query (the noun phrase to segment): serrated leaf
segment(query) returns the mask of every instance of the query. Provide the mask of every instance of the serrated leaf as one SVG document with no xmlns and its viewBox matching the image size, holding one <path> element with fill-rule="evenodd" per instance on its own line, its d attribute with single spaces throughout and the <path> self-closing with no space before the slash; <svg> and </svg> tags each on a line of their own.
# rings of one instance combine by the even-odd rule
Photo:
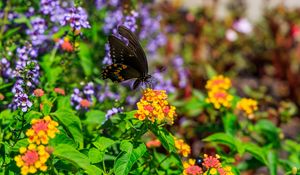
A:
<svg viewBox="0 0 300 175">
<path fill-rule="evenodd" d="M 81 122 L 78 116 L 76 116 L 74 112 L 72 110 L 66 109 L 60 109 L 53 113 L 52 114 L 56 116 L 60 122 L 61 123 L 62 123 L 64 127 L 70 134 L 76 143 L 79 144 L 79 148 L 83 148 L 83 139 Z"/>
<path fill-rule="evenodd" d="M 147 150 L 147 149 L 144 143 L 140 143 L 137 147 L 134 148 L 132 144 L 128 141 L 124 141 L 121 143 L 121 147 L 124 151 L 120 153 L 118 157 L 115 162 L 114 167 L 114 173 L 117 175 L 127 175 L 130 171 L 135 162 L 141 157 L 142 157 Z"/>
</svg>

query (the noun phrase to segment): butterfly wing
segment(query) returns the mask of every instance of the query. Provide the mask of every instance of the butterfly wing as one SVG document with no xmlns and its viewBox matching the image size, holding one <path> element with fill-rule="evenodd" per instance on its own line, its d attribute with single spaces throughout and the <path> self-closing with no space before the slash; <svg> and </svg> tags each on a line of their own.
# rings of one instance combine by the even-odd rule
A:
<svg viewBox="0 0 300 175">
<path fill-rule="evenodd" d="M 129 40 L 128 47 L 130 47 L 133 51 L 134 49 L 134 52 L 138 58 L 139 63 L 142 68 L 143 68 L 145 76 L 148 72 L 148 65 L 146 55 L 141 45 L 138 40 L 137 36 L 133 33 L 127 28 L 123 26 L 119 26 L 118 29 L 118 33 L 122 36 Z"/>
<path fill-rule="evenodd" d="M 140 77 L 141 76 L 140 72 L 133 68 L 127 65 L 118 63 L 117 63 L 110 65 L 106 67 L 105 68 L 102 73 L 103 80 L 104 79 L 110 78 L 113 82 L 120 82 L 131 79 Z"/>
<path fill-rule="evenodd" d="M 128 66 L 138 71 L 141 75 L 142 76 L 144 76 L 145 72 L 144 68 L 141 63 L 134 50 L 128 46 L 121 40 L 115 36 L 114 35 L 110 35 L 109 37 L 110 53 L 112 60 L 113 63 L 118 64 L 123 64 Z"/>
</svg>

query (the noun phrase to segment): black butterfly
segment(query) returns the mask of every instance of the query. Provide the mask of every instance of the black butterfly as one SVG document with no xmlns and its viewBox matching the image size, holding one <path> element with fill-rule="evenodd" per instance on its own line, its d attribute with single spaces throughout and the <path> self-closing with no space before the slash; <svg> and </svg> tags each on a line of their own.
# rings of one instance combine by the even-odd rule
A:
<svg viewBox="0 0 300 175">
<path fill-rule="evenodd" d="M 118 32 L 120 35 L 128 40 L 128 44 L 124 44 L 126 43 L 114 35 L 110 35 L 108 39 L 110 48 L 110 53 L 112 60 L 113 64 L 106 66 L 102 73 L 103 80 L 108 78 L 115 82 L 120 82 L 131 79 L 136 78 L 136 79 L 133 85 L 133 89 L 136 89 L 140 83 L 146 82 L 147 83 L 151 77 L 148 73 L 148 65 L 146 56 L 143 50 L 141 45 L 138 41 L 137 37 L 127 28 L 123 26 L 118 27 Z"/>
</svg>

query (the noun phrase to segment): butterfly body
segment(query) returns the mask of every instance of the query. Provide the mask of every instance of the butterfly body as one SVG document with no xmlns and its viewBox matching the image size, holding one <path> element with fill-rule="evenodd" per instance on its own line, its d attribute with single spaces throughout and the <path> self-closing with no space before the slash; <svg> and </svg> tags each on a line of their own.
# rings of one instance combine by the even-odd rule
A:
<svg viewBox="0 0 300 175">
<path fill-rule="evenodd" d="M 115 82 L 120 82 L 131 79 L 136 79 L 133 85 L 134 89 L 138 87 L 141 83 L 145 82 L 147 83 L 151 77 L 148 73 L 148 65 L 147 61 L 146 56 L 137 38 L 130 30 L 123 26 L 118 27 L 118 33 L 124 38 L 129 41 L 127 45 L 121 38 L 111 35 L 110 35 L 108 39 L 109 40 L 110 52 L 113 64 L 108 66 L 103 70 L 102 75 L 103 79 L 110 79 Z"/>
</svg>

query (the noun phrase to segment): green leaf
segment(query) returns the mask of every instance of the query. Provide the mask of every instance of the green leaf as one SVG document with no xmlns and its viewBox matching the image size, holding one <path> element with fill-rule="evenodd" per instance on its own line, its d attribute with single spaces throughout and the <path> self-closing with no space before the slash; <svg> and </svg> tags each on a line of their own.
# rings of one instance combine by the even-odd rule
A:
<svg viewBox="0 0 300 175">
<path fill-rule="evenodd" d="M 80 57 L 81 64 L 83 68 L 84 72 L 86 76 L 90 76 L 92 73 L 93 67 L 93 63 L 92 61 L 90 49 L 88 45 L 84 43 L 80 43 L 79 57 Z"/>
<path fill-rule="evenodd" d="M 260 120 L 255 124 L 254 128 L 254 132 L 255 131 L 263 135 L 266 140 L 267 144 L 271 144 L 276 148 L 278 148 L 280 145 L 279 130 L 271 121 L 267 120 Z"/>
<path fill-rule="evenodd" d="M 94 165 L 92 165 L 88 166 L 88 168 L 86 170 L 87 174 L 90 175 L 99 175 L 103 174 L 103 171 Z"/>
<path fill-rule="evenodd" d="M 104 152 L 100 152 L 98 149 L 94 148 L 90 148 L 88 153 L 89 157 L 91 163 L 98 163 L 102 161 L 104 156 Z"/>
<path fill-rule="evenodd" d="M 87 170 L 89 169 L 90 163 L 88 157 L 82 153 L 81 153 L 73 147 L 69 145 L 65 144 L 61 144 L 56 147 L 54 147 L 54 150 L 53 155 L 59 158 L 67 161 L 73 164 L 78 167 L 83 168 L 81 169 Z"/>
<path fill-rule="evenodd" d="M 48 101 L 43 101 L 42 105 L 43 103 L 42 113 L 45 115 L 49 115 L 49 114 L 51 111 L 52 105 L 53 105 L 50 101 L 46 100 Z"/>
<path fill-rule="evenodd" d="M 229 113 L 224 114 L 226 115 L 222 117 L 224 128 L 225 132 L 233 136 L 234 136 L 237 130 L 237 118 L 234 114 L 227 112 Z"/>
<path fill-rule="evenodd" d="M 203 141 L 211 142 L 215 142 L 223 144 L 229 146 L 231 148 L 235 148 L 236 150 L 236 145 L 235 141 L 236 142 L 235 138 L 231 135 L 224 133 L 216 133 L 214 134 L 213 134 L 203 139 Z"/>
<path fill-rule="evenodd" d="M 150 129 L 157 137 L 161 142 L 163 146 L 167 151 L 176 153 L 177 152 L 172 134 L 168 132 L 165 128 L 159 127 L 158 127 L 154 124 L 152 125 L 151 125 Z"/>
<path fill-rule="evenodd" d="M 264 150 L 260 147 L 252 143 L 244 143 L 244 145 L 246 152 L 248 152 L 254 157 L 258 160 L 265 164 L 266 166 L 268 163 L 266 159 L 266 155 Z"/>
<path fill-rule="evenodd" d="M 29 143 L 28 140 L 28 138 L 24 138 L 24 139 L 19 140 L 14 146 L 12 149 L 12 151 L 17 152 L 19 151 L 19 148 L 23 147 L 27 147 Z"/>
<path fill-rule="evenodd" d="M 85 114 L 87 118 L 86 118 L 85 122 L 90 125 L 93 124 L 102 125 L 105 120 L 106 120 L 105 115 L 107 113 L 102 112 L 104 111 L 96 110 L 91 110 L 87 112 L 85 113 L 87 114 Z"/>
<path fill-rule="evenodd" d="M 114 173 L 117 175 L 127 175 L 130 171 L 135 162 L 144 155 L 147 150 L 147 149 L 144 143 L 140 143 L 137 147 L 134 148 L 132 144 L 128 141 L 123 141 L 120 146 L 121 150 L 123 150 L 123 152 L 121 152 L 115 162 L 114 167 Z"/>
<path fill-rule="evenodd" d="M 83 148 L 83 139 L 81 122 L 78 116 L 76 116 L 74 112 L 72 110 L 66 109 L 60 109 L 55 112 L 56 113 L 51 113 L 56 116 L 60 122 L 61 123 L 62 123 L 64 127 L 70 134 L 76 143 L 79 144 L 79 148 Z"/>
<path fill-rule="evenodd" d="M 99 137 L 94 143 L 93 141 L 93 145 L 101 151 L 105 151 L 106 149 L 116 143 L 115 142 L 115 141 L 111 139 L 104 137 Z"/>
<path fill-rule="evenodd" d="M 50 139 L 50 145 L 54 147 L 59 145 L 62 144 L 67 144 L 73 147 L 76 147 L 77 145 L 73 139 L 67 136 L 67 133 L 63 132 L 65 131 L 60 131 L 59 134 L 58 134 L 54 137 L 56 138 Z"/>
<path fill-rule="evenodd" d="M 278 160 L 278 156 L 274 151 L 270 150 L 269 151 L 267 155 L 268 163 L 268 167 L 271 175 L 277 175 L 277 168 Z"/>
</svg>

